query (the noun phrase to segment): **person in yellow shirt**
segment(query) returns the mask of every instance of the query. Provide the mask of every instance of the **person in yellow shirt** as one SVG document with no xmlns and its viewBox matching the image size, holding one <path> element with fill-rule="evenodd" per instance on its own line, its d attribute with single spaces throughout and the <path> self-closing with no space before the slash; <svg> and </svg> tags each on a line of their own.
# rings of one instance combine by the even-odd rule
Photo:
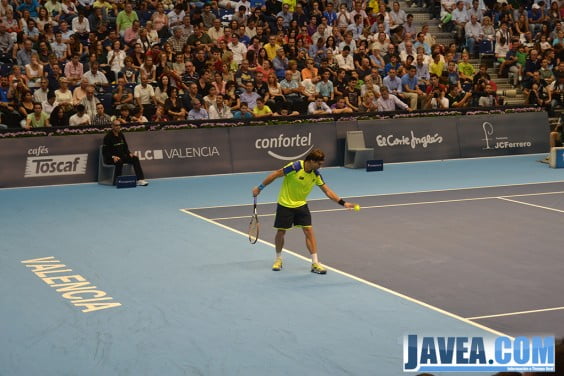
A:
<svg viewBox="0 0 564 376">
<path fill-rule="evenodd" d="M 317 252 L 317 243 L 313 230 L 311 216 L 306 199 L 314 186 L 318 186 L 329 199 L 349 209 L 353 209 L 357 204 L 343 200 L 327 186 L 318 170 L 322 165 L 325 159 L 325 153 L 319 149 L 313 149 L 304 159 L 289 163 L 282 168 L 270 173 L 259 186 L 253 188 L 252 193 L 254 197 L 258 196 L 263 189 L 278 178 L 284 177 L 278 197 L 274 227 L 278 230 L 275 237 L 276 258 L 271 270 L 278 271 L 282 270 L 282 251 L 286 231 L 294 227 L 301 227 L 304 233 L 307 247 L 312 259 L 311 272 L 318 274 L 326 274 L 326 270 L 319 262 Z"/>
<path fill-rule="evenodd" d="M 265 49 L 269 60 L 272 61 L 276 56 L 277 50 L 282 47 L 282 46 L 276 43 L 276 36 L 272 35 L 270 36 L 269 37 L 269 42 L 264 45 L 264 49 Z"/>
<path fill-rule="evenodd" d="M 282 5 L 287 4 L 289 7 L 289 11 L 294 13 L 297 2 L 296 0 L 282 0 Z"/>
<path fill-rule="evenodd" d="M 435 74 L 439 77 L 441 77 L 443 73 L 445 65 L 444 61 L 441 61 L 440 57 L 442 56 L 439 53 L 435 52 L 432 56 L 433 61 L 429 64 L 429 73 L 433 73 Z"/>
<path fill-rule="evenodd" d="M 271 116 L 274 114 L 273 113 L 269 106 L 265 105 L 264 99 L 262 98 L 257 98 L 256 103 L 256 105 L 253 110 L 253 114 L 255 118 L 266 117 Z"/>
</svg>

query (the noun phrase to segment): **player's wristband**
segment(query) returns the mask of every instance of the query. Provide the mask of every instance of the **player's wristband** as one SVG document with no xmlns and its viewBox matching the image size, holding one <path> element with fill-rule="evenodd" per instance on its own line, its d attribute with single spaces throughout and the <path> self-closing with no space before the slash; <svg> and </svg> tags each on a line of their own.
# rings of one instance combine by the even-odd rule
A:
<svg viewBox="0 0 564 376">
<path fill-rule="evenodd" d="M 346 202 L 342 199 L 341 198 L 338 202 L 339 205 L 344 206 Z"/>
<path fill-rule="evenodd" d="M 261 183 L 258 187 L 259 191 L 262 191 L 266 186 L 265 185 Z"/>
</svg>

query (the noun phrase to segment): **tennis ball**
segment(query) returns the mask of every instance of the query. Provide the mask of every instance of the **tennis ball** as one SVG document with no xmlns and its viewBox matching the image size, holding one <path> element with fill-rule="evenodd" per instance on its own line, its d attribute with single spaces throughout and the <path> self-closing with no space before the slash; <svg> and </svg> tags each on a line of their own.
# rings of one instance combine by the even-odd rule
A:
<svg viewBox="0 0 564 376">
<path fill-rule="evenodd" d="M 354 207 L 354 211 L 358 211 L 356 212 L 360 211 L 360 207 L 357 203 Z"/>
</svg>

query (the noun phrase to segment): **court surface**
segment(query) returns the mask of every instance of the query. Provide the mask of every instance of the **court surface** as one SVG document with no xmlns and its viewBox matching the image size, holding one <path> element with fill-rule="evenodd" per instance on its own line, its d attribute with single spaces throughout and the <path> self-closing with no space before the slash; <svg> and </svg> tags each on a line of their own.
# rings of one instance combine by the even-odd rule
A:
<svg viewBox="0 0 564 376">
<path fill-rule="evenodd" d="M 564 302 L 562 295 L 564 255 L 559 251 L 564 209 L 564 173 L 537 162 L 539 155 L 385 165 L 384 172 L 372 173 L 341 168 L 323 168 L 322 173 L 329 186 L 344 198 L 361 203 L 361 212 L 347 211 L 325 199 L 320 189 L 312 192 L 310 205 L 319 242 L 320 261 L 331 268 L 326 276 L 312 275 L 300 230 L 288 232 L 282 272 L 272 272 L 273 213 L 279 181 L 260 195 L 261 242 L 250 246 L 245 233 L 251 211 L 250 189 L 261 181 L 266 173 L 259 173 L 153 180 L 149 187 L 118 190 L 96 184 L 1 190 L 0 303 L 0 375 L 265 375 L 402 375 L 402 336 L 409 334 L 476 336 L 491 334 L 564 334 Z M 61 285 L 71 276 L 82 282 L 85 290 L 94 291 L 85 302 Z"/>
</svg>

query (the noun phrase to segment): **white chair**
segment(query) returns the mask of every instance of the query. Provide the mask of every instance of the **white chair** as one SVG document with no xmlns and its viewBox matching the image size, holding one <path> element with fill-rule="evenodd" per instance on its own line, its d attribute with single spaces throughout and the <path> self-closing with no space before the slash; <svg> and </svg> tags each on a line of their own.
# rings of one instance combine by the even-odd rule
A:
<svg viewBox="0 0 564 376">
<path fill-rule="evenodd" d="M 347 131 L 345 147 L 345 151 L 344 166 L 348 168 L 366 168 L 366 161 L 374 159 L 374 148 L 367 148 L 365 145 L 365 141 L 363 131 Z"/>
</svg>

